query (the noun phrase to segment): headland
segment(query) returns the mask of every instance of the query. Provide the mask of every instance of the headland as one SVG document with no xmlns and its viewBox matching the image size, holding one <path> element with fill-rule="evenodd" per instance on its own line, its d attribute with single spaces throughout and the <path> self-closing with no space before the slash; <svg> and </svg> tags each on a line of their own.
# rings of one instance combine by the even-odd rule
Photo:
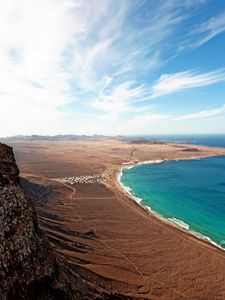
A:
<svg viewBox="0 0 225 300">
<path fill-rule="evenodd" d="M 183 144 L 163 143 L 136 143 L 106 139 L 99 141 L 11 141 L 23 179 L 23 185 L 36 207 L 39 224 L 47 237 L 58 256 L 75 274 L 104 290 L 121 294 L 131 299 L 223 299 L 225 295 L 224 281 L 225 277 L 225 252 L 178 229 L 163 222 L 130 198 L 120 187 L 117 179 L 118 173 L 121 168 L 144 162 L 159 160 L 188 159 L 225 155 L 225 149 Z"/>
</svg>

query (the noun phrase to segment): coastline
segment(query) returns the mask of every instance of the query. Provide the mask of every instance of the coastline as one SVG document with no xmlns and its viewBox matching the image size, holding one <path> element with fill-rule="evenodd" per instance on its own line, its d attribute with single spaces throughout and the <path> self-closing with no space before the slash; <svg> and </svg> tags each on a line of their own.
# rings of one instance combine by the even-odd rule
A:
<svg viewBox="0 0 225 300">
<path fill-rule="evenodd" d="M 209 158 L 210 157 L 192 157 L 194 158 L 182 159 L 172 159 L 158 160 L 154 160 L 144 161 L 136 163 L 131 162 L 131 165 L 122 167 L 118 170 L 116 174 L 116 178 L 117 186 L 119 186 L 123 193 L 127 196 L 133 201 L 137 204 L 148 213 L 149 217 L 154 217 L 161 222 L 179 230 L 180 231 L 188 235 L 188 236 L 196 238 L 199 242 L 199 240 L 207 244 L 208 245 L 213 246 L 225 252 L 225 248 L 222 247 L 210 238 L 211 237 L 206 236 L 199 232 L 195 231 L 189 229 L 190 225 L 183 221 L 174 217 L 170 218 L 166 218 L 162 216 L 162 215 L 155 211 L 149 206 L 140 203 L 144 200 L 132 194 L 132 189 L 123 184 L 121 180 L 122 174 L 124 169 L 130 169 L 140 165 L 151 164 L 158 164 L 171 161 L 190 160 Z"/>
<path fill-rule="evenodd" d="M 135 163 L 159 160 L 178 160 L 225 155 L 225 149 L 219 149 L 197 146 L 198 151 L 185 151 L 191 147 L 186 145 L 156 144 L 132 144 L 119 141 L 106 140 L 104 141 L 71 141 L 55 142 L 45 141 L 13 143 L 21 173 L 28 180 L 27 188 L 38 211 L 38 219 L 42 229 L 62 261 L 83 279 L 95 285 L 99 283 L 102 288 L 136 299 L 169 299 L 173 300 L 194 299 L 224 299 L 225 293 L 224 283 L 225 279 L 225 253 L 217 247 L 194 236 L 186 231 L 179 229 L 165 221 L 161 220 L 123 191 L 117 180 L 119 169 L 130 166 Z M 84 184 L 80 181 L 74 184 L 72 189 L 67 187 L 60 182 L 50 181 L 49 178 L 80 178 L 84 176 L 107 173 L 107 180 L 101 183 L 97 182 Z"/>
</svg>

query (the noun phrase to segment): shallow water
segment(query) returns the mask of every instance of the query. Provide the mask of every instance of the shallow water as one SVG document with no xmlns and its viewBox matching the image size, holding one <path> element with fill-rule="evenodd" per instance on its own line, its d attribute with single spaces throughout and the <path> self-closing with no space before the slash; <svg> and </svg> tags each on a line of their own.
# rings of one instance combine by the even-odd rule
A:
<svg viewBox="0 0 225 300">
<path fill-rule="evenodd" d="M 158 164 L 138 165 L 129 169 L 123 169 L 121 178 L 121 182 L 132 190 L 132 194 L 137 197 L 142 199 L 141 204 L 150 207 L 151 209 L 170 221 L 181 227 L 201 234 L 207 237 L 225 249 L 225 157 L 214 157 L 195 160 L 185 160 L 165 162 Z"/>
</svg>

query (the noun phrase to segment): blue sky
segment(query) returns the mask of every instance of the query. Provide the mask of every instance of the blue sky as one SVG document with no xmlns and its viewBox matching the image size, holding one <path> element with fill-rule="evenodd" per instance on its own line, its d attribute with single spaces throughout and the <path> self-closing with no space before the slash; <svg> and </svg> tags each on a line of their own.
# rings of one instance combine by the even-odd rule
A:
<svg viewBox="0 0 225 300">
<path fill-rule="evenodd" d="M 0 95 L 0 136 L 20 134 L 145 134 L 210 133 L 225 133 L 225 2 L 221 0 L 170 0 L 166 1 L 140 0 L 19 0 L 15 2 L 0 0 Z"/>
</svg>

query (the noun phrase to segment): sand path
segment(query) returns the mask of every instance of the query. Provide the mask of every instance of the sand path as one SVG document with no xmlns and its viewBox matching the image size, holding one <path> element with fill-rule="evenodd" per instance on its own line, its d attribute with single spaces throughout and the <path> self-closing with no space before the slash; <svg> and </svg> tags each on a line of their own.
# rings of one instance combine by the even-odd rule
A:
<svg viewBox="0 0 225 300">
<path fill-rule="evenodd" d="M 122 258 L 134 269 L 135 273 L 141 276 L 143 283 L 142 287 L 139 288 L 141 289 L 145 288 L 148 290 L 149 283 L 148 281 L 152 282 L 153 281 L 158 283 L 161 285 L 165 286 L 172 291 L 188 300 L 188 297 L 183 293 L 179 291 L 174 288 L 168 287 L 168 285 L 162 281 L 155 279 L 151 278 L 151 276 L 147 276 L 143 274 L 139 268 L 137 267 L 135 263 L 131 261 L 128 257 L 116 249 L 112 247 L 106 242 L 102 240 L 97 239 L 97 241 L 110 250 L 118 255 Z M 75 198 L 76 190 L 75 188 L 67 184 L 62 182 L 63 185 L 72 191 L 73 192 L 69 194 L 69 199 L 68 208 L 72 207 L 71 206 L 72 201 L 79 199 L 94 199 L 90 197 L 83 197 Z M 96 236 L 98 236 L 96 229 L 90 227 L 88 223 L 79 215 L 76 212 L 76 214 L 80 221 L 81 222 L 87 227 L 89 231 L 91 231 L 95 232 Z M 114 197 L 101 197 L 101 199 L 112 199 L 116 197 Z M 130 158 L 131 157 L 132 158 L 134 154 L 135 150 L 133 147 Z M 99 196 L 98 198 L 95 199 L 99 199 Z"/>
</svg>

